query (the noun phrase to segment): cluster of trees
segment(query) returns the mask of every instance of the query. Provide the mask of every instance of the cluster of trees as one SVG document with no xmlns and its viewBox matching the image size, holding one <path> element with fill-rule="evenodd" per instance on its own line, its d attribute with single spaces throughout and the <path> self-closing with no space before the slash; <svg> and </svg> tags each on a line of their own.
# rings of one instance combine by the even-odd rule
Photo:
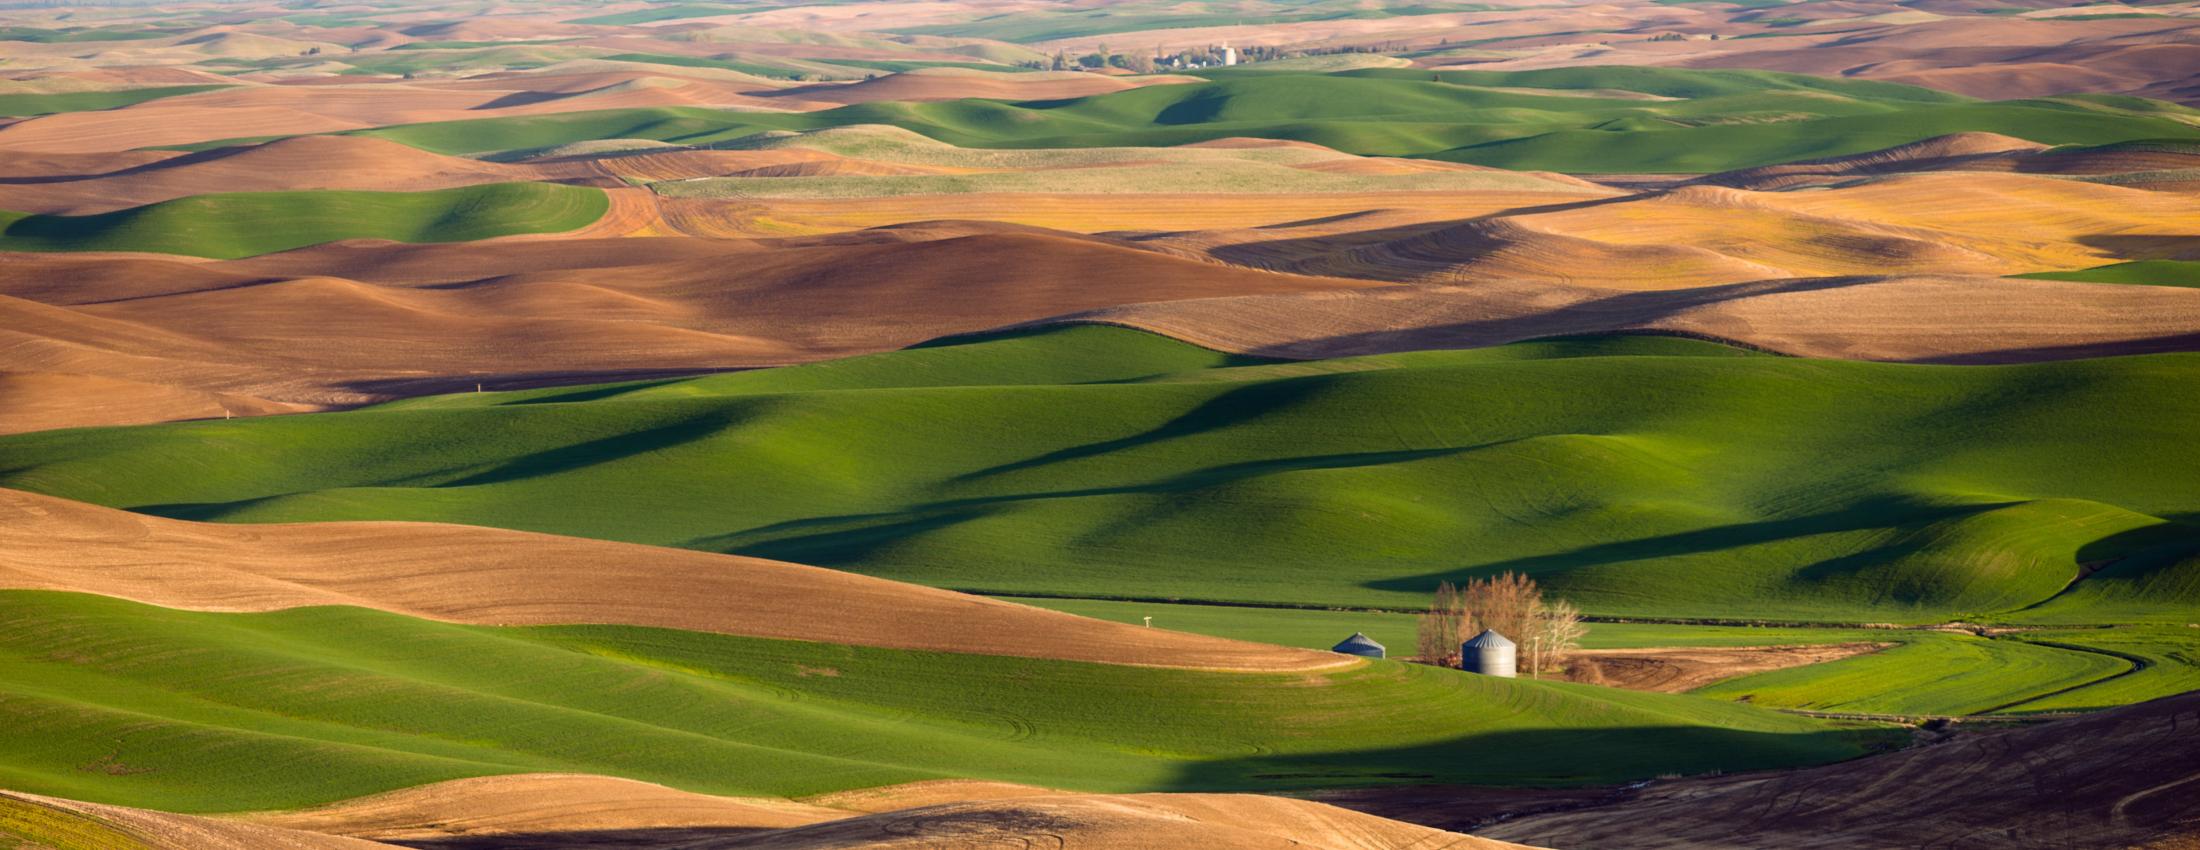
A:
<svg viewBox="0 0 2200 850">
<path fill-rule="evenodd" d="M 1044 70 L 1095 70 L 1112 67 L 1143 74 L 1171 68 L 1214 67 L 1223 65 L 1225 46 L 1209 45 L 1167 53 L 1157 44 L 1150 53 L 1139 51 L 1116 53 L 1103 42 L 1092 52 L 1077 57 L 1059 49 L 1045 61 L 1033 60 L 1017 63 L 1023 67 Z M 1263 62 L 1295 57 L 1354 53 L 1391 54 L 1404 52 L 1411 47 L 1403 42 L 1381 42 L 1366 44 L 1309 48 L 1291 48 L 1257 45 L 1236 48 L 1239 63 Z"/>
<path fill-rule="evenodd" d="M 1419 618 L 1417 634 L 1418 658 L 1427 663 L 1458 666 L 1462 642 L 1488 628 L 1506 636 L 1520 646 L 1520 666 L 1533 677 L 1560 669 L 1588 631 L 1576 606 L 1562 599 L 1546 601 L 1538 584 L 1529 577 L 1509 571 L 1493 578 L 1471 580 L 1458 587 L 1449 582 L 1440 583 L 1430 609 Z"/>
<path fill-rule="evenodd" d="M 1239 63 L 1249 63 L 1271 61 L 1295 57 L 1355 53 L 1394 53 L 1403 51 L 1408 48 L 1403 42 L 1385 42 L 1372 44 L 1310 48 L 1290 48 L 1262 45 L 1253 45 L 1237 48 Z M 1163 55 L 1157 47 L 1154 63 L 1159 67 L 1178 68 L 1221 65 L 1224 59 L 1223 46 L 1211 45 Z"/>
<path fill-rule="evenodd" d="M 1045 61 L 1028 61 L 1017 63 L 1021 66 L 1041 70 L 1095 70 L 1108 67 L 1122 68 L 1138 73 L 1152 73 L 1154 69 L 1153 59 L 1139 54 L 1116 54 L 1103 43 L 1094 52 L 1075 57 L 1062 50 L 1058 50 Z"/>
<path fill-rule="evenodd" d="M 1166 68 L 1216 67 L 1223 65 L 1225 48 L 1220 45 L 1209 45 L 1168 53 L 1158 45 L 1149 53 L 1138 51 L 1115 53 L 1103 42 L 1092 52 L 1077 57 L 1059 49 L 1046 61 L 1027 61 L 1018 64 L 1024 67 L 1046 70 L 1096 70 L 1109 67 L 1121 68 L 1134 73 L 1147 74 Z M 1370 44 L 1308 48 L 1288 48 L 1260 45 L 1237 48 L 1239 63 L 1262 62 L 1301 56 L 1359 53 L 1385 54 L 1402 52 L 1409 47 L 1401 41 Z"/>
</svg>

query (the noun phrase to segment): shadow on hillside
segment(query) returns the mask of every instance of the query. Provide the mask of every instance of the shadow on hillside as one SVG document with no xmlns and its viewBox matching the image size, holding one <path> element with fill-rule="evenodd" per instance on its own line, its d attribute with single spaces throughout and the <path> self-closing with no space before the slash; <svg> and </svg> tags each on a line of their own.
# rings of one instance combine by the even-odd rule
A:
<svg viewBox="0 0 2200 850">
<path fill-rule="evenodd" d="M 574 96 L 573 93 L 536 91 L 516 91 L 469 108 L 469 111 L 491 111 L 535 105 L 560 100 Z"/>
<path fill-rule="evenodd" d="M 1915 362 L 1951 365 L 1991 365 L 2085 359 L 2120 356 L 2191 352 L 2200 351 L 2200 330 L 2196 332 L 2123 340 L 2052 346 L 2021 347 L 1920 359 Z"/>
<path fill-rule="evenodd" d="M 1324 255 L 1419 238 L 1443 231 L 1511 217 L 1558 213 L 1638 200 L 1634 194 L 1508 208 L 1472 217 L 1235 244 L 1219 245 L 1208 250 L 1209 255 L 1229 263 L 1272 270 L 1301 271 L 1288 262 L 1279 265 L 1268 260 L 1275 257 L 1306 257 Z M 1281 232 L 1292 228 L 1336 223 L 1371 213 L 1364 211 L 1258 226 L 1254 230 Z"/>
<path fill-rule="evenodd" d="M 2075 240 L 2085 246 L 2099 249 L 2124 260 L 2164 259 L 2200 260 L 2200 235 L 2138 234 L 2095 234 L 2079 237 Z"/>
<path fill-rule="evenodd" d="M 964 483 L 1003 474 L 1108 454 L 1166 440 L 1192 436 L 1254 421 L 1312 398 L 1321 391 L 1320 381 L 1283 381 L 1258 383 L 1225 391 L 1157 427 L 1125 437 L 1066 448 L 1018 461 L 977 470 L 949 479 L 955 483 Z"/>
<path fill-rule="evenodd" d="M 1872 531 L 1898 531 L 1973 516 L 2017 503 L 1945 505 L 1895 496 L 1879 496 L 1837 510 L 1805 516 L 1749 522 L 1579 547 L 1561 552 L 1503 560 L 1418 575 L 1365 582 L 1363 586 L 1374 589 L 1411 592 L 1430 592 L 1440 581 L 1456 581 L 1508 571 L 1534 575 L 1541 572 L 1680 557 L 1822 535 Z M 1886 561 L 1889 548 L 1906 545 L 1899 538 L 1866 551 L 1801 567 L 1796 575 L 1803 580 L 1827 580 Z"/>
<path fill-rule="evenodd" d="M 1055 491 L 1039 491 L 936 501 L 912 506 L 902 511 L 803 518 L 682 542 L 680 547 L 815 564 L 847 564 L 881 554 L 907 539 L 986 517 L 1015 504 L 1042 500 L 1181 492 L 1292 471 L 1369 467 L 1457 455 L 1513 441 L 1459 447 L 1318 455 L 1226 464 L 1202 468 L 1153 481 L 1128 485 Z M 758 540 L 792 532 L 792 536 Z"/>
<path fill-rule="evenodd" d="M 1262 754 L 1202 761 L 1181 761 L 1178 773 L 1146 790 L 1173 792 L 1263 792 L 1380 786 L 1531 786 L 1587 789 L 1567 792 L 1507 792 L 1508 797 L 1553 797 L 1587 803 L 1611 802 L 1634 792 L 1614 784 L 1662 776 L 1797 767 L 1828 763 L 1898 746 L 1904 733 L 1891 730 L 1839 729 L 1783 733 L 1742 731 L 1705 725 L 1519 730 L 1470 735 L 1413 746 L 1290 755 Z M 644 848 L 735 848 L 755 842 L 777 846 L 773 829 L 694 827 L 464 836 L 386 842 L 420 850 L 640 850 Z M 954 827 L 972 822 L 970 813 L 944 813 L 935 819 L 918 814 L 882 826 L 882 832 L 961 846 L 971 835 Z M 1475 691 L 1487 686 L 1499 692 L 1538 689 L 1540 685 L 1472 682 Z M 1010 839 L 1024 819 L 1009 818 L 1009 829 L 987 833 L 994 840 Z M 1498 708 L 1495 702 L 1470 696 L 1457 709 Z M 1542 694 L 1524 694 L 1537 705 L 1548 705 Z M 1584 699 L 1590 712 L 1602 707 L 1593 699 Z M 931 825 L 942 827 L 939 835 L 926 835 Z M 1010 799 L 999 804 L 1012 810 L 1018 803 Z M 1333 723 L 1353 723 L 1350 717 L 1337 717 Z"/>
<path fill-rule="evenodd" d="M 517 456 L 474 473 L 439 484 L 444 487 L 461 487 L 490 484 L 540 477 L 609 463 L 709 439 L 737 426 L 752 413 L 744 408 L 720 408 L 651 428 L 618 434 Z"/>
<path fill-rule="evenodd" d="M 2076 557 L 2080 563 L 2096 563 L 2115 559 L 2149 554 L 2167 550 L 2186 550 L 2200 547 L 2200 526 L 2191 525 L 2189 516 L 2182 521 L 2172 517 L 2158 517 L 2166 520 L 2162 524 L 2140 527 L 2110 535 L 2080 547 Z"/>
<path fill-rule="evenodd" d="M 1641 327 L 1693 310 L 1733 300 L 1772 294 L 1835 289 L 1873 282 L 1872 278 L 1838 277 L 1754 282 L 1682 289 L 1622 292 L 1546 310 L 1448 324 L 1364 331 L 1310 338 L 1252 350 L 1249 354 L 1268 357 L 1345 356 L 1437 348 L 1475 348 L 1556 336 L 1578 336 L 1621 332 L 1644 333 Z M 1753 348 L 1746 342 L 1710 337 L 1699 337 L 1731 346 Z M 1699 338 L 1691 334 L 1674 331 L 1648 331 L 1659 335 Z"/>
<path fill-rule="evenodd" d="M 651 380 L 667 380 L 750 370 L 757 367 L 699 367 L 695 368 L 546 371 L 540 372 L 510 372 L 354 380 L 338 383 L 338 387 L 349 392 L 391 398 L 408 398 L 421 396 L 473 392 L 477 386 L 486 391 L 506 391 Z"/>
<path fill-rule="evenodd" d="M 1264 754 L 1184 763 L 1168 791 L 1212 791 L 1344 788 L 1394 784 L 1571 787 L 1609 785 L 1664 776 L 1799 767 L 1840 761 L 1901 746 L 1904 734 L 1887 729 L 1829 728 L 1806 732 L 1761 732 L 1702 725 L 1516 730 L 1470 735 L 1417 746 L 1307 754 Z M 1584 718 L 1605 708 L 1588 686 L 1581 687 Z M 1462 712 L 1504 707 L 1490 700 L 1466 698 L 1456 708 Z M 1565 705 L 1529 696 L 1535 704 L 1563 714 Z"/>
<path fill-rule="evenodd" d="M 670 827 L 609 830 L 585 830 L 456 836 L 444 838 L 400 840 L 381 839 L 382 843 L 419 850 L 662 850 L 666 848 L 694 848 L 713 847 L 776 831 L 771 829 L 731 827 Z"/>
</svg>

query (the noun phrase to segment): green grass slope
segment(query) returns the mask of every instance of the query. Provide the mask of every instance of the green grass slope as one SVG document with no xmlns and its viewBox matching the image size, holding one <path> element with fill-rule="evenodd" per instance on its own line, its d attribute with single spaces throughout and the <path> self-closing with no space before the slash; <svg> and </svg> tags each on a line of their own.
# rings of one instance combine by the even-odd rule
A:
<svg viewBox="0 0 2200 850">
<path fill-rule="evenodd" d="M 2200 138 L 2188 108 L 2135 99 L 2064 98 L 1984 103 L 1915 87 L 1764 72 L 1618 68 L 1504 73 L 1362 69 L 1343 73 L 1221 73 L 1207 83 L 1147 87 L 1076 99 L 1033 101 L 874 102 L 809 113 L 736 112 L 678 107 L 487 119 L 381 128 L 364 132 L 450 155 L 533 149 L 595 139 L 642 138 L 686 144 L 714 144 L 772 130 L 809 130 L 886 123 L 965 147 L 1032 148 L 1175 145 L 1238 136 L 1302 140 L 1357 154 L 1434 157 L 1488 165 L 1581 172 L 1722 170 L 1872 150 L 1952 132 L 1989 130 L 2053 144 L 2099 144 L 2126 140 Z"/>
<path fill-rule="evenodd" d="M 2200 287 L 2200 261 L 2186 260 L 2143 260 L 2118 263 L 2077 270 L 2031 273 L 2012 276 L 2016 278 L 2182 287 Z"/>
<path fill-rule="evenodd" d="M 1631 123 L 1565 128 L 1542 134 L 1469 145 L 1435 154 L 1435 158 L 1508 168 L 1614 171 L 1707 172 L 1861 153 L 1960 132 L 1990 132 L 2052 144 L 2097 144 L 2159 133 L 2194 133 L 2195 127 L 2173 119 L 2117 110 L 2079 108 L 2053 100 L 1944 105 L 1867 115 L 1834 115 L 1768 123 L 1722 122 L 1670 127 Z"/>
<path fill-rule="evenodd" d="M 1480 677 L 1436 668 L 1382 662 L 1321 674 L 1228 674 L 875 649 L 612 626 L 497 628 L 456 626 L 349 608 L 311 608 L 264 614 L 188 613 L 88 595 L 0 591 L 0 786 L 182 812 L 293 807 L 443 779 L 497 773 L 571 771 L 626 776 L 704 792 L 744 795 L 798 795 L 950 776 L 978 777 L 1097 791 L 1294 788 L 1423 782 L 1533 784 L 1623 781 L 1662 773 L 1771 767 L 1844 759 L 1888 738 L 1885 730 L 1844 727 L 1706 699 Z"/>
<path fill-rule="evenodd" d="M 2119 555 L 2088 564 L 2094 569 L 2053 598 L 2022 611 L 2019 616 L 2027 622 L 2061 624 L 2116 622 L 2186 624 L 2200 621 L 2200 607 L 2190 602 L 2200 598 L 2200 533 L 2189 532 L 2160 536 L 2143 531 L 2130 536 L 2113 547 Z"/>
<path fill-rule="evenodd" d="M 674 5 L 662 5 L 657 8 L 579 18 L 567 21 L 567 23 L 609 26 L 629 26 L 683 19 L 737 14 L 745 10 L 734 6 L 699 4 L 678 4 Z"/>
<path fill-rule="evenodd" d="M 0 117 L 24 117 L 59 113 L 110 109 L 165 98 L 225 88 L 221 85 L 193 85 L 104 91 L 38 94 L 0 94 Z"/>
<path fill-rule="evenodd" d="M 0 485 L 172 516 L 239 522 L 357 519 L 437 520 L 754 554 L 941 586 L 1011 593 L 1357 606 L 1419 606 L 1438 581 L 1523 570 L 1596 614 L 1850 622 L 2012 617 L 2065 594 L 2081 563 L 2094 564 L 2191 538 L 2200 399 L 2200 355 L 2164 355 L 1998 367 L 1946 367 L 1780 358 L 1682 339 L 1622 337 L 1267 365 L 1120 328 L 1071 327 L 780 369 L 636 384 L 440 397 L 346 413 L 27 434 L 0 439 Z M 2134 585 L 2135 599 L 2168 612 L 2200 609 L 2188 582 Z"/>
<path fill-rule="evenodd" d="M 1896 646 L 1878 652 L 1827 663 L 1785 669 L 1719 682 L 1695 692 L 1702 695 L 1748 702 L 1762 706 L 1848 713 L 1908 715 L 1963 715 L 2036 710 L 2036 700 L 2117 677 L 2131 669 L 2132 663 L 2114 656 L 2010 639 L 1993 639 L 1953 633 L 1901 633 Z M 2132 701 L 2166 695 L 2163 691 L 2141 695 L 2134 690 Z"/>
<path fill-rule="evenodd" d="M 125 26 L 44 28 L 27 26 L 0 26 L 0 42 L 11 41 L 47 44 L 142 40 L 160 38 L 179 34 L 182 30 L 153 28 L 136 28 Z"/>
<path fill-rule="evenodd" d="M 142 251 L 227 259 L 251 256 L 344 239 L 366 238 L 413 242 L 454 242 L 521 234 L 569 231 L 597 221 L 608 209 L 608 198 L 600 189 L 536 183 L 510 183 L 421 192 L 306 191 L 199 195 L 106 213 L 80 216 L 41 215 L 0 212 L 0 251 Z"/>
<path fill-rule="evenodd" d="M 2026 632 L 2014 636 L 2018 639 L 2047 646 L 2109 654 L 2125 659 L 2133 668 L 2129 673 L 2040 698 L 2012 708 L 2017 712 L 2096 710 L 2200 689 L 2200 627 L 2184 626 Z"/>
<path fill-rule="evenodd" d="M 446 73 L 534 69 L 564 61 L 602 56 L 604 51 L 581 47 L 558 46 L 559 41 L 531 44 L 506 43 L 483 48 L 461 49 L 439 49 L 409 45 L 415 49 L 344 55 L 339 61 L 351 68 L 345 73 L 389 75 L 394 76 L 435 72 Z"/>
</svg>

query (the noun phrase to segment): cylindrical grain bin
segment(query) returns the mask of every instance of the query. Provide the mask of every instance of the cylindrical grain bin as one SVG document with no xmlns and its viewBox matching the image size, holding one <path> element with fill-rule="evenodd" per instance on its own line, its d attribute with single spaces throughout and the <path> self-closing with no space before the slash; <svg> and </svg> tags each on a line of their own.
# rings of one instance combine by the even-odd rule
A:
<svg viewBox="0 0 2200 850">
<path fill-rule="evenodd" d="M 1486 675 L 1511 678 L 1516 676 L 1517 658 L 1517 647 L 1515 643 L 1493 630 L 1485 630 L 1473 638 L 1462 643 L 1461 670 Z"/>
</svg>

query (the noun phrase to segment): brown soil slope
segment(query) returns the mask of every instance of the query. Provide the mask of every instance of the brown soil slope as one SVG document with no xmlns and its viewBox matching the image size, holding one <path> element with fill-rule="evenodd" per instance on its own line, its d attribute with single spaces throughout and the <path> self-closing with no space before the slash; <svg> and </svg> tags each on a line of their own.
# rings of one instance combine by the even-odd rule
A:
<svg viewBox="0 0 2200 850">
<path fill-rule="evenodd" d="M 1200 233 L 1217 229 L 1256 229 L 1247 240 L 1289 238 L 1295 233 L 1259 230 L 1302 222 L 1361 216 L 1373 210 L 1388 211 L 1416 223 L 1447 221 L 1520 209 L 1577 202 L 1611 192 L 1555 186 L 1553 191 L 1518 190 L 1228 194 L 1159 192 L 1132 196 L 1116 194 L 984 193 L 868 197 L 857 203 L 832 198 L 812 199 L 775 198 L 742 205 L 720 205 L 741 211 L 745 220 L 729 231 L 681 228 L 696 235 L 757 235 L 766 223 L 777 233 L 818 233 L 928 221 L 945 218 L 995 221 L 1084 233 L 1129 232 Z"/>
<path fill-rule="evenodd" d="M 1621 332 L 1663 332 L 1717 339 L 1799 356 L 1912 362 L 2001 363 L 2200 349 L 2200 290 L 1969 277 L 1884 277 L 1780 280 L 1682 290 L 1626 292 L 1518 281 L 1494 281 L 1470 287 L 1420 287 L 1131 305 L 1062 317 L 1053 321 L 1096 322 L 1145 329 L 1221 350 L 1296 358 L 1320 358 L 1423 349 L 1477 347 L 1551 336 Z"/>
<path fill-rule="evenodd" d="M 1779 164 L 1708 175 L 1699 182 L 1757 190 L 1789 188 L 1804 185 L 1815 185 L 1862 176 L 1934 170 L 1963 170 L 1980 162 L 2036 153 L 2048 146 L 2017 138 L 1989 133 L 1961 133 L 1927 139 L 1867 153 Z"/>
<path fill-rule="evenodd" d="M 1525 850 L 1521 845 L 1436 830 L 1309 801 L 1244 794 L 1071 795 L 1030 788 L 1004 794 L 972 783 L 920 783 L 973 792 L 972 798 L 874 813 L 787 801 L 709 797 L 637 782 L 594 776 L 535 774 L 460 780 L 413 788 L 302 811 L 205 818 L 0 792 L 0 805 L 33 806 L 70 817 L 79 832 L 138 850 L 368 850 L 401 847 L 482 850 L 987 850 L 1010 847 L 1045 847 L 1069 850 L 1156 850 L 1161 847 L 1229 850 Z M 880 788 L 888 799 L 904 795 Z"/>
<path fill-rule="evenodd" d="M 2117 184 L 2151 187 L 2174 180 L 2177 172 L 2200 171 L 2200 153 L 2144 146 L 2057 150 L 2024 140 L 1987 133 L 1961 133 L 1862 154 L 1752 168 L 1706 176 L 1697 182 L 1755 190 L 1771 190 L 1834 184 L 1863 177 L 1937 171 L 2007 172 L 2077 176 L 2118 176 Z"/>
<path fill-rule="evenodd" d="M 698 794 L 634 780 L 579 774 L 525 774 L 462 779 L 384 793 L 305 810 L 247 815 L 246 820 L 269 826 L 389 842 L 430 842 L 455 836 L 623 834 L 630 837 L 643 830 L 696 839 L 737 830 L 780 829 L 848 817 L 850 811 L 777 799 L 745 799 Z"/>
<path fill-rule="evenodd" d="M 1752 45 L 1752 40 L 1729 40 L 1715 54 L 1676 63 L 1696 67 L 1738 67 L 1832 76 L 1851 76 L 1931 87 L 1986 99 L 2011 99 L 2083 92 L 2123 93 L 2190 102 L 2199 95 L 2190 70 L 2200 61 L 2200 22 L 2167 18 L 2107 19 L 2051 22 L 2026 18 L 1974 16 L 1880 28 L 1866 32 L 1812 37 L 1812 43 Z"/>
<path fill-rule="evenodd" d="M 2009 731 L 1962 734 L 1952 741 L 1854 762 L 1798 771 L 1654 784 L 1613 805 L 1509 819 L 1483 830 L 1495 838 L 1606 850 L 1790 848 L 1797 850 L 2027 850 L 2031 848 L 2121 848 L 2200 839 L 2200 692 L 2078 718 Z"/>
<path fill-rule="evenodd" d="M 0 587 L 93 593 L 194 610 L 261 611 L 316 605 L 352 605 L 445 621 L 499 625 L 617 623 L 751 636 L 901 648 L 1156 666 L 1256 670 L 1308 670 L 1350 663 L 1335 655 L 1104 622 L 989 599 L 782 562 L 546 535 L 424 523 L 331 523 L 235 527 L 169 520 L 15 491 L 0 493 Z"/>
<path fill-rule="evenodd" d="M 1506 850 L 1517 845 L 1410 825 L 1308 801 L 1253 795 L 1203 794 L 1141 794 L 1038 797 L 940 805 L 853 818 L 787 830 L 686 845 L 700 850 L 845 850 L 850 847 L 883 850 L 936 850 L 942 848 L 1048 847 L 1069 850 L 1130 850 L 1148 848 L 1202 848 L 1206 850 L 1274 850 L 1285 847 L 1328 850 Z"/>
<path fill-rule="evenodd" d="M 1020 829 L 1059 827 L 1069 847 L 1239 847 L 1247 839 L 1253 847 L 1374 848 L 1494 848 L 1504 846 L 1316 804 L 1247 795 L 1078 795 L 1027 786 L 967 780 L 943 780 L 832 794 L 803 801 L 728 798 L 690 793 L 632 780 L 573 774 L 530 774 L 457 780 L 386 793 L 307 810 L 244 815 L 243 819 L 263 825 L 418 846 L 479 848 L 708 847 L 873 847 L 922 838 L 921 847 L 990 847 L 1043 836 L 1018 834 Z"/>
<path fill-rule="evenodd" d="M 10 814 L 35 814 L 35 822 L 57 825 L 68 830 L 67 839 L 84 843 L 70 845 L 108 850 L 389 850 L 392 845 L 344 837 L 291 830 L 250 823 L 80 802 L 0 790 L 0 833 L 5 833 Z M 20 844 L 23 850 L 41 850 L 43 843 Z M 8 834 L 0 834 L 0 842 L 10 839 Z"/>
<path fill-rule="evenodd" d="M 1587 650 L 1570 653 L 1564 678 L 1568 681 L 1638 690 L 1671 693 L 1686 692 L 1719 681 L 1774 670 L 1828 662 L 1880 650 L 1893 644 L 1850 643 L 1834 644 L 1750 647 L 1675 647 Z"/>
<path fill-rule="evenodd" d="M 0 150 L 47 152 L 105 152 L 263 136 L 312 134 L 403 124 L 630 107 L 706 105 L 778 110 L 822 108 L 835 104 L 790 97 L 758 97 L 776 91 L 771 85 L 720 81 L 682 75 L 668 67 L 658 72 L 630 71 L 582 75 L 503 76 L 466 85 L 418 82 L 300 85 L 253 85 L 161 99 L 118 109 L 57 114 L 33 118 L 0 129 Z"/>
<path fill-rule="evenodd" d="M 189 154 L 108 173 L 76 179 L 43 178 L 0 182 L 0 209 L 23 212 L 75 215 L 98 213 L 199 194 L 327 189 L 387 191 L 423 191 L 486 183 L 529 181 L 555 181 L 621 185 L 610 173 L 587 162 L 528 165 L 506 165 L 439 155 L 376 138 L 343 136 L 301 136 L 253 146 Z M 58 159 L 52 168 L 75 164 Z"/>
<path fill-rule="evenodd" d="M 345 405 L 438 391 L 589 380 L 779 364 L 870 352 L 1075 310 L 1157 300 L 1366 287 L 1372 283 L 1281 275 L 1173 257 L 1085 237 L 997 225 L 904 228 L 801 240 L 567 239 L 437 245 L 337 244 L 228 263 L 67 255 L 0 255 L 0 373 L 71 377 L 18 378 L 21 388 L 85 386 L 86 394 L 28 399 L 3 423 L 18 430 L 218 415 L 217 394 L 240 399 L 239 414 L 292 405 Z M 139 394 L 111 381 L 169 388 Z M 158 398 L 182 399 L 165 409 Z"/>
<path fill-rule="evenodd" d="M 1556 199 L 1541 206 L 1504 209 L 1467 220 L 1429 221 L 1410 210 L 1387 210 L 1251 228 L 1144 236 L 1150 246 L 1283 271 L 1429 284 L 1515 278 L 1623 289 L 1679 288 L 1774 278 L 1869 274 L 2006 274 L 2074 268 L 2193 250 L 2191 240 L 2168 236 L 2200 230 L 2200 196 L 2028 175 L 2003 173 L 1916 173 L 1818 192 L 1757 192 L 1703 184 L 1606 200 Z M 1834 167 L 1866 168 L 1866 160 Z"/>
</svg>

